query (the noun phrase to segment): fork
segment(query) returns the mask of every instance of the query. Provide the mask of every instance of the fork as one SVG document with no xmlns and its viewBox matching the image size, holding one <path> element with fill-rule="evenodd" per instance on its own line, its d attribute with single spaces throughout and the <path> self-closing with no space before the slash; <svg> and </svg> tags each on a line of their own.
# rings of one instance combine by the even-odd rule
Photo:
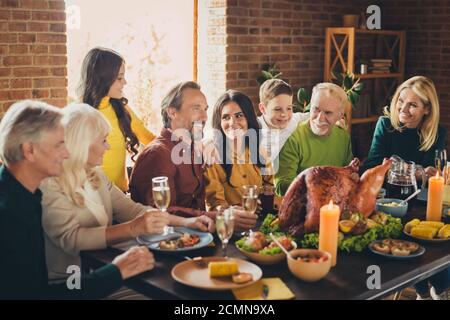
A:
<svg viewBox="0 0 450 320">
<path fill-rule="evenodd" d="M 179 238 L 179 234 L 175 232 L 174 233 L 165 235 L 163 235 L 168 237 L 166 237 L 161 239 L 149 241 L 145 241 L 145 244 L 148 245 L 161 242 L 162 241 L 166 241 L 175 239 Z"/>
</svg>

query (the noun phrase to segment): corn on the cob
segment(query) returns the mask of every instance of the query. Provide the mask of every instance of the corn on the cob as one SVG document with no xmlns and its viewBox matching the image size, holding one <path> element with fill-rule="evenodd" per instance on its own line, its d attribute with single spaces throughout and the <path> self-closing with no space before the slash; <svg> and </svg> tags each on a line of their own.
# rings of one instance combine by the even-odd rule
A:
<svg viewBox="0 0 450 320">
<path fill-rule="evenodd" d="M 445 239 L 450 237 L 450 224 L 447 224 L 441 228 L 438 233 L 438 238 Z"/>
<path fill-rule="evenodd" d="M 443 222 L 431 221 L 421 221 L 419 225 L 422 226 L 427 226 L 439 229 L 443 227 L 444 225 L 444 223 Z"/>
<path fill-rule="evenodd" d="M 212 277 L 230 276 L 239 272 L 238 268 L 238 264 L 234 261 L 227 261 L 219 262 L 221 261 L 217 262 L 210 262 L 208 266 L 209 268 L 209 276 Z"/>
<path fill-rule="evenodd" d="M 414 227 L 411 230 L 411 235 L 414 236 L 427 239 L 433 239 L 436 235 L 438 231 L 438 229 L 427 226 L 419 226 L 421 225 Z"/>
<path fill-rule="evenodd" d="M 410 233 L 412 228 L 420 224 L 420 220 L 418 219 L 414 219 L 410 221 L 409 221 L 405 226 L 404 228 L 405 232 Z"/>
</svg>

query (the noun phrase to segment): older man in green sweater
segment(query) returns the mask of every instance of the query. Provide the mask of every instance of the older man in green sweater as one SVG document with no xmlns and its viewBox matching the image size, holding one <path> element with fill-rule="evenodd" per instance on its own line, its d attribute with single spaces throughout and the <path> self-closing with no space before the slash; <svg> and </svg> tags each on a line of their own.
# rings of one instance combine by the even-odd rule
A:
<svg viewBox="0 0 450 320">
<path fill-rule="evenodd" d="M 279 161 L 279 167 L 275 177 L 275 187 L 277 195 L 284 195 L 292 182 L 301 171 L 314 166 L 344 166 L 350 163 L 353 158 L 350 136 L 345 130 L 337 126 L 336 122 L 342 118 L 347 97 L 343 89 L 336 85 L 331 83 L 320 83 L 314 87 L 311 100 L 311 114 L 309 120 L 299 124 L 297 128 L 289 138 L 280 152 Z"/>
</svg>

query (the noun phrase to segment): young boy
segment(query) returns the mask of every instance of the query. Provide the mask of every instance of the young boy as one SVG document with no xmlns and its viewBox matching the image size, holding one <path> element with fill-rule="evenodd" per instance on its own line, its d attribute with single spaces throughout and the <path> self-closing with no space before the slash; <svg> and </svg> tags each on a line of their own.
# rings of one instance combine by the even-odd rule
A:
<svg viewBox="0 0 450 320">
<path fill-rule="evenodd" d="M 268 158 L 272 164 L 276 173 L 278 167 L 278 155 L 284 144 L 297 127 L 299 123 L 309 119 L 309 113 L 293 113 L 293 92 L 291 86 L 281 79 L 271 79 L 266 81 L 261 85 L 259 93 L 260 100 L 259 109 L 262 114 L 258 119 L 262 129 L 262 145 L 266 151 Z"/>
</svg>

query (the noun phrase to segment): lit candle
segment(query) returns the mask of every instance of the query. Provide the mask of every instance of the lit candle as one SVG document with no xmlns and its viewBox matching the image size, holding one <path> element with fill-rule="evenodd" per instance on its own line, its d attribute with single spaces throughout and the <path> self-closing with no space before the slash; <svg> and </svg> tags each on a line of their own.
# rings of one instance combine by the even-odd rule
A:
<svg viewBox="0 0 450 320">
<path fill-rule="evenodd" d="M 443 201 L 444 179 L 443 177 L 439 175 L 439 170 L 435 177 L 430 177 L 428 183 L 429 183 L 428 188 L 428 197 L 426 217 L 426 221 L 441 221 Z"/>
<path fill-rule="evenodd" d="M 336 266 L 337 257 L 338 237 L 340 210 L 338 206 L 333 204 L 332 199 L 329 204 L 321 207 L 320 212 L 319 242 L 319 250 L 325 251 L 330 253 L 332 258 L 332 266 Z"/>
</svg>

